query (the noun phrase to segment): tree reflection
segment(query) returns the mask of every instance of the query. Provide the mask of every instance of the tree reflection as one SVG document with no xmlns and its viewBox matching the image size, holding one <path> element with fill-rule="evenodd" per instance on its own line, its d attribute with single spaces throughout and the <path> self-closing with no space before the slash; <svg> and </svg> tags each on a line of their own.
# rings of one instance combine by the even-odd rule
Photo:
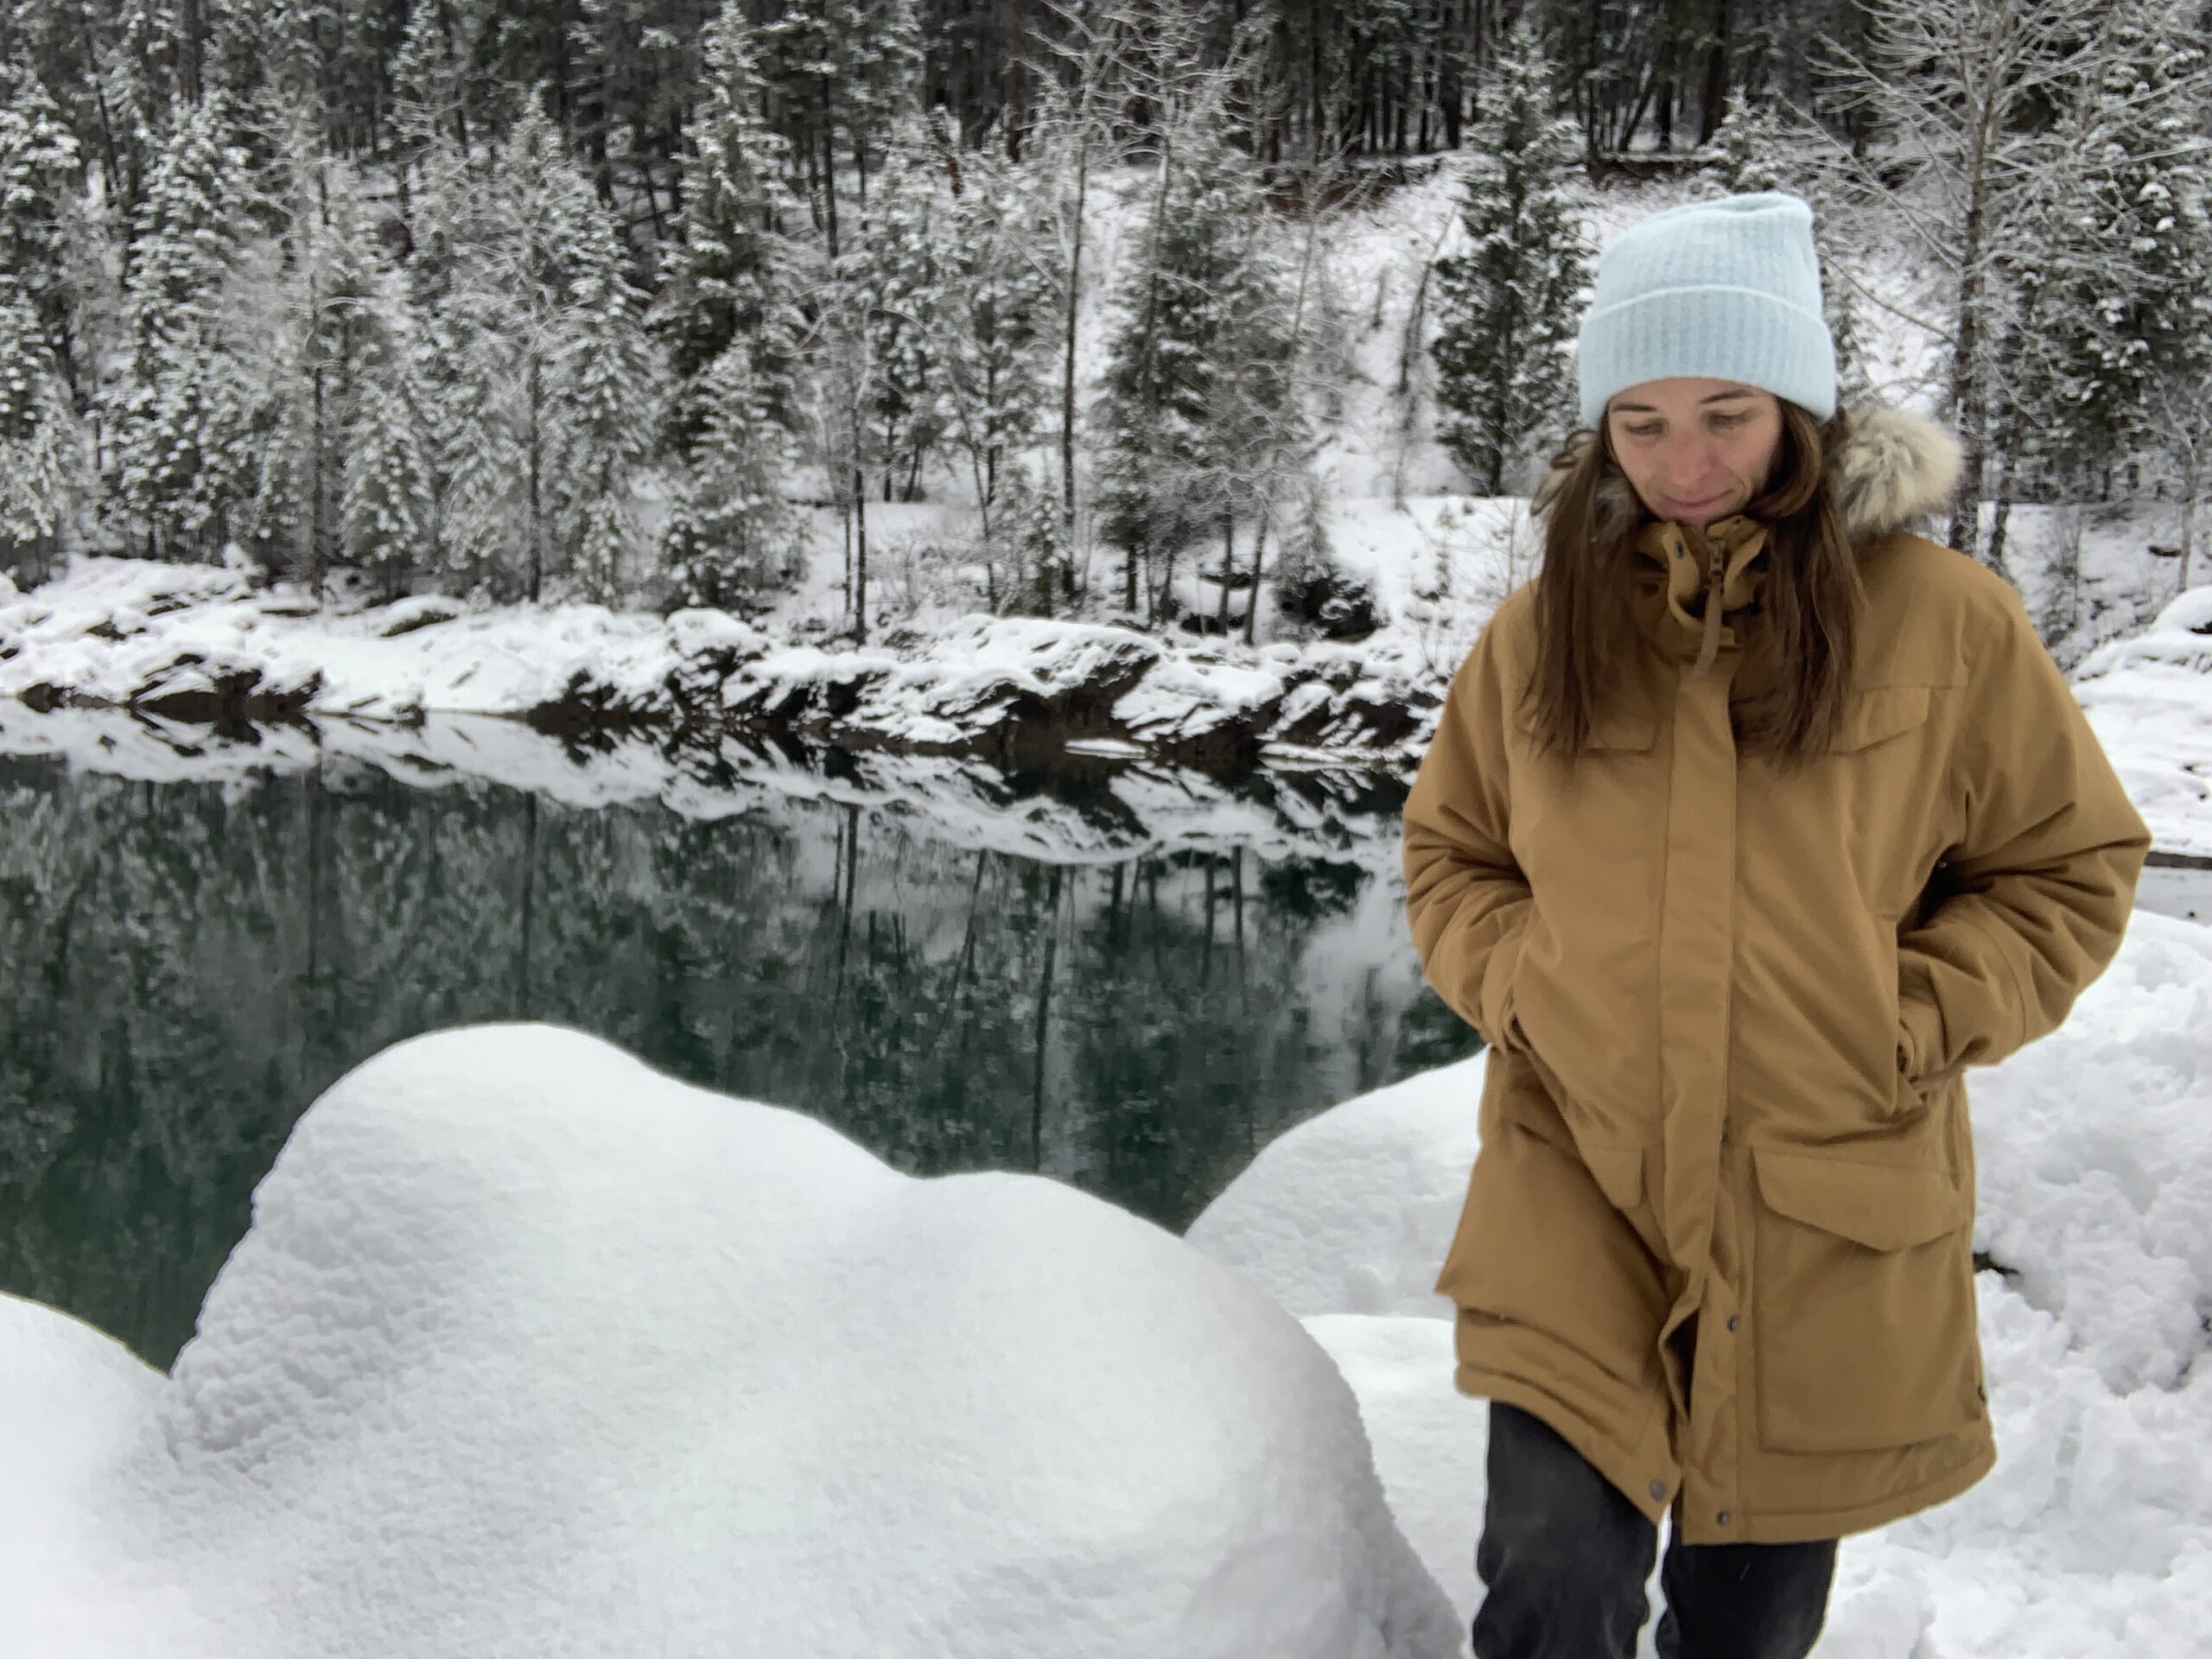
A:
<svg viewBox="0 0 2212 1659">
<path fill-rule="evenodd" d="M 896 810 L 779 794 L 711 822 L 649 801 L 587 810 L 481 781 L 416 789 L 374 767 L 337 761 L 241 783 L 140 785 L 37 760 L 0 759 L 0 796 L 14 830 L 0 853 L 0 1287 L 73 1311 L 164 1364 L 187 1337 L 208 1281 L 248 1223 L 250 1195 L 305 1104 L 349 1067 L 405 1036 L 461 1022 L 548 1019 L 600 1033 L 686 1081 L 804 1109 L 917 1175 L 984 1167 L 1044 1171 L 1179 1230 L 1274 1133 L 1344 1096 L 1468 1052 L 1474 1039 L 1421 984 L 1399 915 L 1394 848 L 1325 860 L 1264 859 L 1244 848 L 1147 851 L 1103 863 L 1047 862 L 925 831 Z M 1096 792 L 1082 779 L 1058 785 L 1063 802 Z"/>
</svg>

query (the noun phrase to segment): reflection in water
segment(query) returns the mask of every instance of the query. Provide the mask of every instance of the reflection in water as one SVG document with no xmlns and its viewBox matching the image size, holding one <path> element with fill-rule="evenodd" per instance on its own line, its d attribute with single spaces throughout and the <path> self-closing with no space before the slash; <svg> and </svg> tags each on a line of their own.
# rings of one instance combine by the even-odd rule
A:
<svg viewBox="0 0 2212 1659">
<path fill-rule="evenodd" d="M 11 831 L 0 852 L 0 1287 L 71 1310 L 165 1365 L 188 1335 L 207 1283 L 247 1224 L 249 1195 L 305 1104 L 349 1067 L 407 1035 L 467 1021 L 550 1020 L 598 1033 L 684 1080 L 806 1110 L 906 1171 L 1043 1170 L 1179 1230 L 1271 1135 L 1337 1099 L 1465 1052 L 1474 1039 L 1421 984 L 1402 923 L 1394 843 L 1379 838 L 1332 858 L 1268 856 L 1234 845 L 1056 863 L 916 828 L 911 812 L 761 791 L 731 817 L 683 816 L 653 798 L 589 808 L 480 780 L 428 791 L 340 758 L 221 782 L 130 782 L 44 758 L 0 758 L 0 796 Z"/>
</svg>

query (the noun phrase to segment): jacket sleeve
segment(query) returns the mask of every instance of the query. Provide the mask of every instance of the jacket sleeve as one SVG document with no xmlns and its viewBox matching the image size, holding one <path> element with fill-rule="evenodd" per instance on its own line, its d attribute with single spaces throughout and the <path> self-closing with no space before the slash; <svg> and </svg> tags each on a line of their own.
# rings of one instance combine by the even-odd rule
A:
<svg viewBox="0 0 2212 1659">
<path fill-rule="evenodd" d="M 1993 1064 L 2058 1027 L 2078 995 L 2107 967 L 2122 938 L 2150 838 L 2067 683 L 2037 635 L 2018 596 L 2004 592 L 2005 625 L 1974 671 L 1960 753 L 1965 831 L 1938 866 L 1930 890 L 1935 901 L 1899 940 L 1899 1065 L 1910 1079 L 1933 1084 L 1967 1066 Z"/>
<path fill-rule="evenodd" d="M 1510 780 L 1506 743 L 1508 723 L 1519 707 L 1518 688 L 1504 685 L 1497 658 L 1498 618 L 1492 619 L 1455 675 L 1447 693 L 1439 726 L 1422 760 L 1405 806 L 1402 855 L 1409 925 L 1426 978 L 1443 1001 L 1496 1047 L 1526 1052 L 1511 1002 L 1514 966 L 1533 906 L 1530 887 L 1509 848 Z"/>
</svg>

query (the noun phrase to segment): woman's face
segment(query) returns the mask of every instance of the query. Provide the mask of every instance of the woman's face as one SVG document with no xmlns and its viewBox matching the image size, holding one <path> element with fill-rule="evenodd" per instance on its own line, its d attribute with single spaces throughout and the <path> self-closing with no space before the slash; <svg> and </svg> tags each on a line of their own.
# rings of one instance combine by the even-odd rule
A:
<svg viewBox="0 0 2212 1659">
<path fill-rule="evenodd" d="M 1608 438 L 1613 454 L 1642 502 L 1654 516 L 1700 529 L 1741 509 L 1765 489 L 1781 441 L 1783 426 L 1780 401 L 1770 392 L 1719 379 L 1679 377 L 1642 383 L 1617 394 L 1607 406 Z"/>
</svg>

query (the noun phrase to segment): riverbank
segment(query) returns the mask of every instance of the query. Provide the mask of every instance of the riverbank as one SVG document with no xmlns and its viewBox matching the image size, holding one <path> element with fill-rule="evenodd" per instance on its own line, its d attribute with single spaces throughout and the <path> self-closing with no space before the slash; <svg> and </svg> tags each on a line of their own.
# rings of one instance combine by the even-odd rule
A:
<svg viewBox="0 0 2212 1659">
<path fill-rule="evenodd" d="M 504 715 L 557 735 L 652 731 L 696 742 L 743 734 L 908 754 L 973 757 L 1017 766 L 1079 753 L 1141 757 L 1219 774 L 1319 764 L 1410 773 L 1435 725 L 1444 676 L 1395 629 L 1363 643 L 1283 642 L 1259 646 L 1085 622 L 975 615 L 891 629 L 872 642 L 779 639 L 722 612 L 687 610 L 666 618 L 585 604 L 474 609 L 429 595 L 383 605 L 320 607 L 296 588 L 254 587 L 242 570 L 95 557 L 29 594 L 0 596 L 0 693 L 38 709 L 109 707 L 194 723 L 286 722 L 314 716 L 410 726 L 437 714 Z"/>
<path fill-rule="evenodd" d="M 1363 774 L 1397 788 L 1409 779 L 1434 729 L 1450 675 L 1513 577 L 1512 503 L 1483 502 L 1477 515 L 1431 501 L 1393 520 L 1362 514 L 1370 538 L 1362 563 L 1376 596 L 1376 628 L 1360 640 L 1236 641 L 1084 621 L 967 615 L 907 622 L 863 645 L 800 627 L 775 633 L 721 612 L 686 610 L 668 617 L 583 604 L 473 608 L 439 596 L 318 604 L 297 588 L 257 586 L 245 569 L 91 557 L 28 594 L 0 588 L 0 694 L 35 711 L 114 709 L 222 733 L 245 721 L 278 728 L 313 721 L 410 731 L 440 715 L 495 716 L 587 750 L 633 737 L 669 753 L 797 745 L 863 754 L 963 760 L 1007 770 L 1086 763 L 1164 767 L 1235 785 L 1314 769 Z M 2165 855 L 2212 858 L 2212 586 L 2172 600 L 2146 626 L 2088 652 L 2072 676 L 2084 708 Z M 1385 531 L 1427 550 L 1388 545 Z"/>
</svg>

